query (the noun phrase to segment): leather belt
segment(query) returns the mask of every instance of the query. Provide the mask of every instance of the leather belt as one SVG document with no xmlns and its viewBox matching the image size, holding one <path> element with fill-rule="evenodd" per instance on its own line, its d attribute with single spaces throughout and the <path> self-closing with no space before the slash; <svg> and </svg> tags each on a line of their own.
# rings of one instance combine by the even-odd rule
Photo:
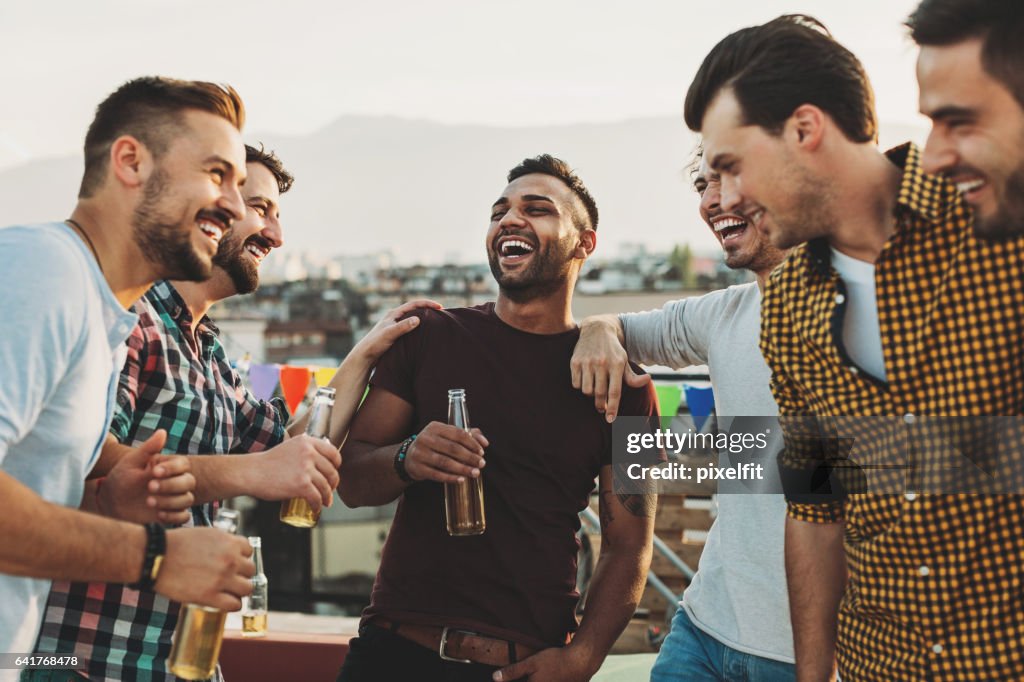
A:
<svg viewBox="0 0 1024 682">
<path fill-rule="evenodd" d="M 398 623 L 382 617 L 371 618 L 370 624 L 387 629 L 400 636 L 419 645 L 438 652 L 443 660 L 464 663 L 476 663 L 498 667 L 504 667 L 535 654 L 538 650 L 510 640 L 490 637 L 466 630 L 453 627 Z"/>
</svg>

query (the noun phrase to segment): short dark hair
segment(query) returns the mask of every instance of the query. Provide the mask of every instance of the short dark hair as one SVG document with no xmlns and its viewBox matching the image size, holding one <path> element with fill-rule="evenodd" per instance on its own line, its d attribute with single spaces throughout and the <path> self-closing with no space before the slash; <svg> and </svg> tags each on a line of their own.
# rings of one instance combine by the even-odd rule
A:
<svg viewBox="0 0 1024 682">
<path fill-rule="evenodd" d="M 589 228 L 596 230 L 598 225 L 598 210 L 595 200 L 572 168 L 564 161 L 549 154 L 544 154 L 525 159 L 518 165 L 508 172 L 507 182 L 511 182 L 520 177 L 530 174 L 538 173 L 553 176 L 560 180 L 579 198 L 587 212 L 590 224 Z M 578 215 L 573 218 L 579 230 L 585 229 L 589 226 Z"/>
<path fill-rule="evenodd" d="M 821 21 L 806 15 L 782 15 L 764 24 L 739 30 L 720 41 L 705 58 L 687 92 L 684 109 L 685 120 L 690 130 L 699 131 L 708 108 L 719 92 L 726 88 L 731 88 L 741 109 L 745 124 L 760 126 L 775 135 L 780 134 L 785 122 L 800 105 L 807 104 L 817 106 L 832 118 L 848 139 L 859 143 L 876 141 L 878 128 L 874 104 L 874 94 L 863 66 L 851 52 L 835 40 Z"/>
<path fill-rule="evenodd" d="M 279 157 L 272 151 L 266 151 L 261 142 L 258 148 L 248 144 L 245 145 L 246 155 L 246 163 L 252 163 L 257 162 L 263 165 L 274 176 L 281 194 L 287 193 L 294 183 L 294 176 L 284 168 L 283 164 Z"/>
<path fill-rule="evenodd" d="M 150 76 L 133 79 L 125 83 L 98 105 L 95 116 L 86 135 L 84 148 L 85 168 L 78 196 L 84 199 L 92 195 L 102 184 L 111 145 L 121 135 L 130 135 L 141 141 L 157 158 L 166 151 L 174 132 L 179 132 L 183 123 L 183 112 L 192 109 L 213 113 L 225 119 L 241 131 L 245 118 L 244 105 L 239 95 L 231 86 L 202 81 L 192 81 Z"/>
<path fill-rule="evenodd" d="M 984 70 L 1007 88 L 1024 108 L 1024 4 L 1019 0 L 923 0 L 906 22 L 914 41 L 920 46 L 944 46 L 980 37 L 983 41 L 981 57 Z"/>
</svg>

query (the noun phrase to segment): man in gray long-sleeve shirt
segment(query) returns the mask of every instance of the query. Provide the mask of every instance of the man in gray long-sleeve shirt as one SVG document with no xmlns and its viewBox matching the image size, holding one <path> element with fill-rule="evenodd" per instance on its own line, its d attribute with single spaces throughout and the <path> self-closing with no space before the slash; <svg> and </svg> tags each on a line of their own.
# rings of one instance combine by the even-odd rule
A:
<svg viewBox="0 0 1024 682">
<path fill-rule="evenodd" d="M 719 205 L 719 177 L 702 162 L 693 183 L 701 198 L 700 214 L 721 242 L 729 268 L 754 271 L 758 281 L 692 298 L 669 302 L 660 310 L 616 316 L 605 315 L 586 318 L 581 325 L 581 337 L 571 362 L 574 386 L 595 397 L 596 407 L 614 420 L 622 381 L 634 386 L 649 382 L 648 375 L 636 376 L 625 360 L 679 367 L 708 364 L 719 416 L 777 416 L 777 408 L 769 387 L 770 372 L 758 348 L 761 291 L 769 273 L 785 259 L 786 253 L 771 246 L 763 235 L 748 225 L 745 216 L 725 213 Z M 783 555 L 785 503 L 781 494 L 727 494 L 719 497 L 719 515 L 711 529 L 696 574 L 686 592 L 652 672 L 652 681 L 685 680 L 689 682 L 794 680 L 793 649 Z M 779 491 L 778 480 L 765 480 L 761 484 Z M 768 477 L 777 477 L 776 467 L 764 467 Z"/>
</svg>

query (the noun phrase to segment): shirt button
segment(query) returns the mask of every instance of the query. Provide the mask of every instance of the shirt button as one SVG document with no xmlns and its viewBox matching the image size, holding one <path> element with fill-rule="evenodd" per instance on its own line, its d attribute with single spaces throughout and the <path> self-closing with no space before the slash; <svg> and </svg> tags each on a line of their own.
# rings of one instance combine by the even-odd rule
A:
<svg viewBox="0 0 1024 682">
<path fill-rule="evenodd" d="M 843 304 L 845 301 L 845 297 L 843 294 L 839 293 L 840 294 L 836 294 L 835 299 L 834 298 L 836 304 L 839 305 Z"/>
<path fill-rule="evenodd" d="M 903 419 L 906 424 L 911 425 L 916 422 L 916 417 L 913 413 L 908 413 L 904 415 Z"/>
<path fill-rule="evenodd" d="M 917 498 L 917 494 L 913 492 L 909 492 L 905 494 L 905 499 L 912 502 L 913 501 Z"/>
<path fill-rule="evenodd" d="M 937 654 L 941 654 L 944 650 L 942 645 L 940 644 L 936 644 L 932 646 L 932 651 Z"/>
<path fill-rule="evenodd" d="M 921 566 L 919 569 L 919 574 L 922 576 L 928 576 L 930 573 L 930 568 L 927 566 Z"/>
<path fill-rule="evenodd" d="M 855 366 L 851 365 L 849 368 L 851 373 L 855 375 L 859 375 L 859 369 Z"/>
</svg>

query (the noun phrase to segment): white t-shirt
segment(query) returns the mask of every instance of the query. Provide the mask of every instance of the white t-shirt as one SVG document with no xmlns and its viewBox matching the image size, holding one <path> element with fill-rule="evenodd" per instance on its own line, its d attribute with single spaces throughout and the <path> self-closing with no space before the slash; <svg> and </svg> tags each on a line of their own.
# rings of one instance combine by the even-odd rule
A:
<svg viewBox="0 0 1024 682">
<path fill-rule="evenodd" d="M 52 503 L 78 508 L 86 476 L 97 458 L 112 416 L 118 377 L 125 358 L 125 341 L 138 320 L 135 314 L 122 309 L 85 244 L 65 224 L 51 224 L 0 228 L 0 254 L 4 255 L 0 275 L 0 319 L 3 325 L 0 346 L 0 469 Z M 35 643 L 51 581 L 0 574 L 0 652 L 30 653 Z M 17 679 L 17 671 L 0 671 L 0 680 Z M 58 536 L 62 529 L 51 529 Z"/>
<path fill-rule="evenodd" d="M 709 532 L 696 574 L 680 602 L 695 625 L 731 649 L 793 664 L 794 657 L 784 559 L 784 534 L 786 507 L 783 494 L 723 494 L 718 496 L 718 515 Z M 779 411 L 770 389 L 770 371 L 759 350 L 761 292 L 754 282 L 687 299 L 670 302 L 658 310 L 621 316 L 628 355 L 634 361 L 677 368 L 707 364 L 714 391 L 717 414 L 723 417 L 776 417 Z M 777 467 L 773 463 L 764 467 L 766 489 L 781 490 Z M 778 428 L 769 438 L 769 453 L 781 448 Z"/>
<path fill-rule="evenodd" d="M 875 282 L 875 264 L 855 259 L 831 248 L 831 264 L 845 284 L 846 294 L 843 328 L 843 343 L 847 353 L 854 362 L 873 376 L 884 381 L 886 374 L 879 326 Z"/>
</svg>

